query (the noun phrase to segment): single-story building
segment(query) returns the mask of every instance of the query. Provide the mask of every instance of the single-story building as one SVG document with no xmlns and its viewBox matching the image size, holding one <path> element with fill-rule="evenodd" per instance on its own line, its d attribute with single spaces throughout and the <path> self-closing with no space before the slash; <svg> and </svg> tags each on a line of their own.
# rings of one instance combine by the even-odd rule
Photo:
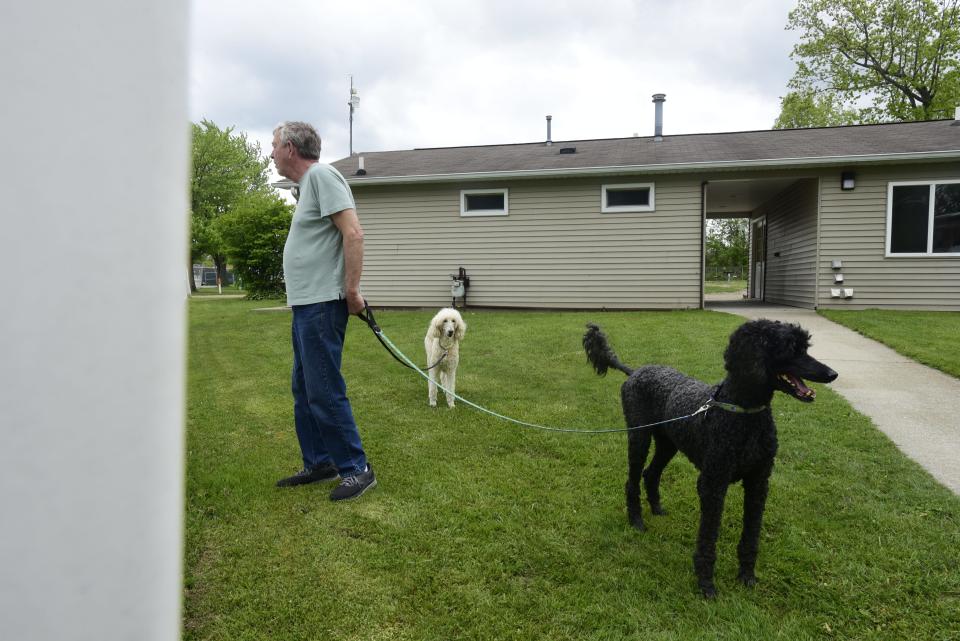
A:
<svg viewBox="0 0 960 641">
<path fill-rule="evenodd" d="M 439 307 L 451 302 L 451 277 L 462 267 L 470 278 L 467 304 L 488 307 L 579 309 L 678 309 L 703 307 L 705 230 L 707 218 L 749 217 L 751 232 L 749 294 L 755 300 L 807 308 L 960 310 L 960 119 L 908 123 L 552 142 L 477 146 L 360 153 L 333 163 L 351 184 L 365 233 L 364 294 L 377 306 Z"/>
</svg>

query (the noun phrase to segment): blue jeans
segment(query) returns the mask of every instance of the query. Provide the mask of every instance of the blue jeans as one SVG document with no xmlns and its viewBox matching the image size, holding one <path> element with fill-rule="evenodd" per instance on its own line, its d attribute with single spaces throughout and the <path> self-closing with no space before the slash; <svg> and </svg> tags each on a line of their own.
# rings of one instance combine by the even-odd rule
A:
<svg viewBox="0 0 960 641">
<path fill-rule="evenodd" d="M 334 463 L 342 477 L 358 474 L 366 470 L 367 462 L 359 434 L 346 393 L 346 385 L 340 370 L 348 314 L 346 301 L 334 300 L 314 304 L 293 306 L 292 336 L 293 352 L 292 389 L 294 400 L 295 426 L 303 458 L 304 468 L 308 470 L 324 464 Z"/>
</svg>

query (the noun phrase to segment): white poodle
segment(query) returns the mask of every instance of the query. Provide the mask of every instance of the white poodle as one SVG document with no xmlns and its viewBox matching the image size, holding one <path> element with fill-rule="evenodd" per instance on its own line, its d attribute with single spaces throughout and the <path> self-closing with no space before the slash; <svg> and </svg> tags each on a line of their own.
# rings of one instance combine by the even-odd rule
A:
<svg viewBox="0 0 960 641">
<path fill-rule="evenodd" d="M 427 359 L 427 368 L 437 364 L 428 371 L 430 379 L 428 397 L 430 406 L 436 406 L 437 396 L 437 382 L 446 389 L 447 405 L 454 408 L 454 398 L 456 379 L 456 372 L 459 361 L 459 344 L 466 332 L 466 325 L 461 316 L 454 308 L 444 308 L 439 311 L 430 322 L 424 341 Z"/>
</svg>

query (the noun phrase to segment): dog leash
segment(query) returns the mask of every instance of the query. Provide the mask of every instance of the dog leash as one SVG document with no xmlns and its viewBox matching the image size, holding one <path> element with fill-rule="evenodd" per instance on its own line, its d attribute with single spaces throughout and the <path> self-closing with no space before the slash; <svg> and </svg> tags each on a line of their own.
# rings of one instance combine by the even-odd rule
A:
<svg viewBox="0 0 960 641">
<path fill-rule="evenodd" d="M 383 339 L 387 338 L 383 334 L 381 329 L 376 322 L 372 311 L 369 307 L 366 300 L 364 298 L 364 309 L 366 317 L 362 311 L 355 314 L 368 325 L 374 333 L 378 340 L 391 355 L 399 362 L 406 367 L 419 371 L 415 366 L 412 366 L 400 358 Z M 426 370 L 432 369 L 439 365 L 448 354 L 448 350 L 444 350 L 443 354 L 440 357 L 434 364 L 426 368 Z M 403 358 L 409 361 L 404 354 Z"/>
<path fill-rule="evenodd" d="M 726 404 L 715 401 L 712 397 L 702 406 L 691 414 L 643 425 L 624 428 L 617 428 L 590 430 L 584 430 L 546 426 L 523 421 L 500 414 L 483 407 L 464 398 L 436 383 L 437 387 L 446 393 L 477 410 L 503 420 L 525 427 L 553 432 L 584 434 L 600 434 L 626 432 L 650 428 L 661 425 L 691 418 L 707 411 L 712 407 L 718 407 L 724 410 Z M 378 340 L 396 360 L 406 367 L 413 370 L 429 382 L 429 375 L 415 365 L 402 351 L 397 348 L 383 332 L 377 323 L 370 308 L 364 299 L 364 309 L 365 313 L 359 311 L 356 315 L 368 325 L 374 333 Z"/>
</svg>

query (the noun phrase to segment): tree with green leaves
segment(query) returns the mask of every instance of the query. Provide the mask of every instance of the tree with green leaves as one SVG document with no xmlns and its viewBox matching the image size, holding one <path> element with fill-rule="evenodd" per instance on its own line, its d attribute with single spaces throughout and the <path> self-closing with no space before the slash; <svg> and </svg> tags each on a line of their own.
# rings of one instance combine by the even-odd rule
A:
<svg viewBox="0 0 960 641">
<path fill-rule="evenodd" d="M 844 109 L 833 95 L 821 94 L 809 89 L 789 93 L 781 99 L 781 112 L 774 125 L 774 129 L 821 127 L 858 124 L 860 120 L 859 114 L 851 109 Z"/>
<path fill-rule="evenodd" d="M 707 273 L 713 275 L 718 275 L 723 271 L 728 270 L 744 274 L 747 268 L 749 247 L 749 221 L 745 218 L 729 218 L 707 220 L 706 257 Z"/>
<path fill-rule="evenodd" d="M 261 157 L 259 144 L 248 140 L 245 133 L 235 132 L 233 127 L 221 128 L 211 121 L 204 120 L 199 124 L 192 124 L 192 141 L 191 211 L 190 284 L 193 291 L 192 263 L 204 255 L 210 255 L 217 269 L 218 277 L 223 279 L 226 273 L 227 251 L 218 220 L 251 198 L 259 199 L 273 193 L 268 183 L 269 158 Z"/>
<path fill-rule="evenodd" d="M 257 193 L 249 196 L 216 221 L 217 232 L 223 243 L 235 272 L 242 280 L 248 298 L 260 299 L 281 297 L 284 292 L 283 267 L 283 251 L 292 218 L 293 207 L 274 194 L 266 193 Z"/>
<path fill-rule="evenodd" d="M 789 85 L 790 92 L 783 99 L 775 128 L 803 127 L 896 121 L 928 120 L 952 116 L 960 96 L 960 0 L 799 0 L 797 7 L 789 15 L 787 28 L 800 31 L 800 39 L 790 56 L 798 65 Z"/>
</svg>

